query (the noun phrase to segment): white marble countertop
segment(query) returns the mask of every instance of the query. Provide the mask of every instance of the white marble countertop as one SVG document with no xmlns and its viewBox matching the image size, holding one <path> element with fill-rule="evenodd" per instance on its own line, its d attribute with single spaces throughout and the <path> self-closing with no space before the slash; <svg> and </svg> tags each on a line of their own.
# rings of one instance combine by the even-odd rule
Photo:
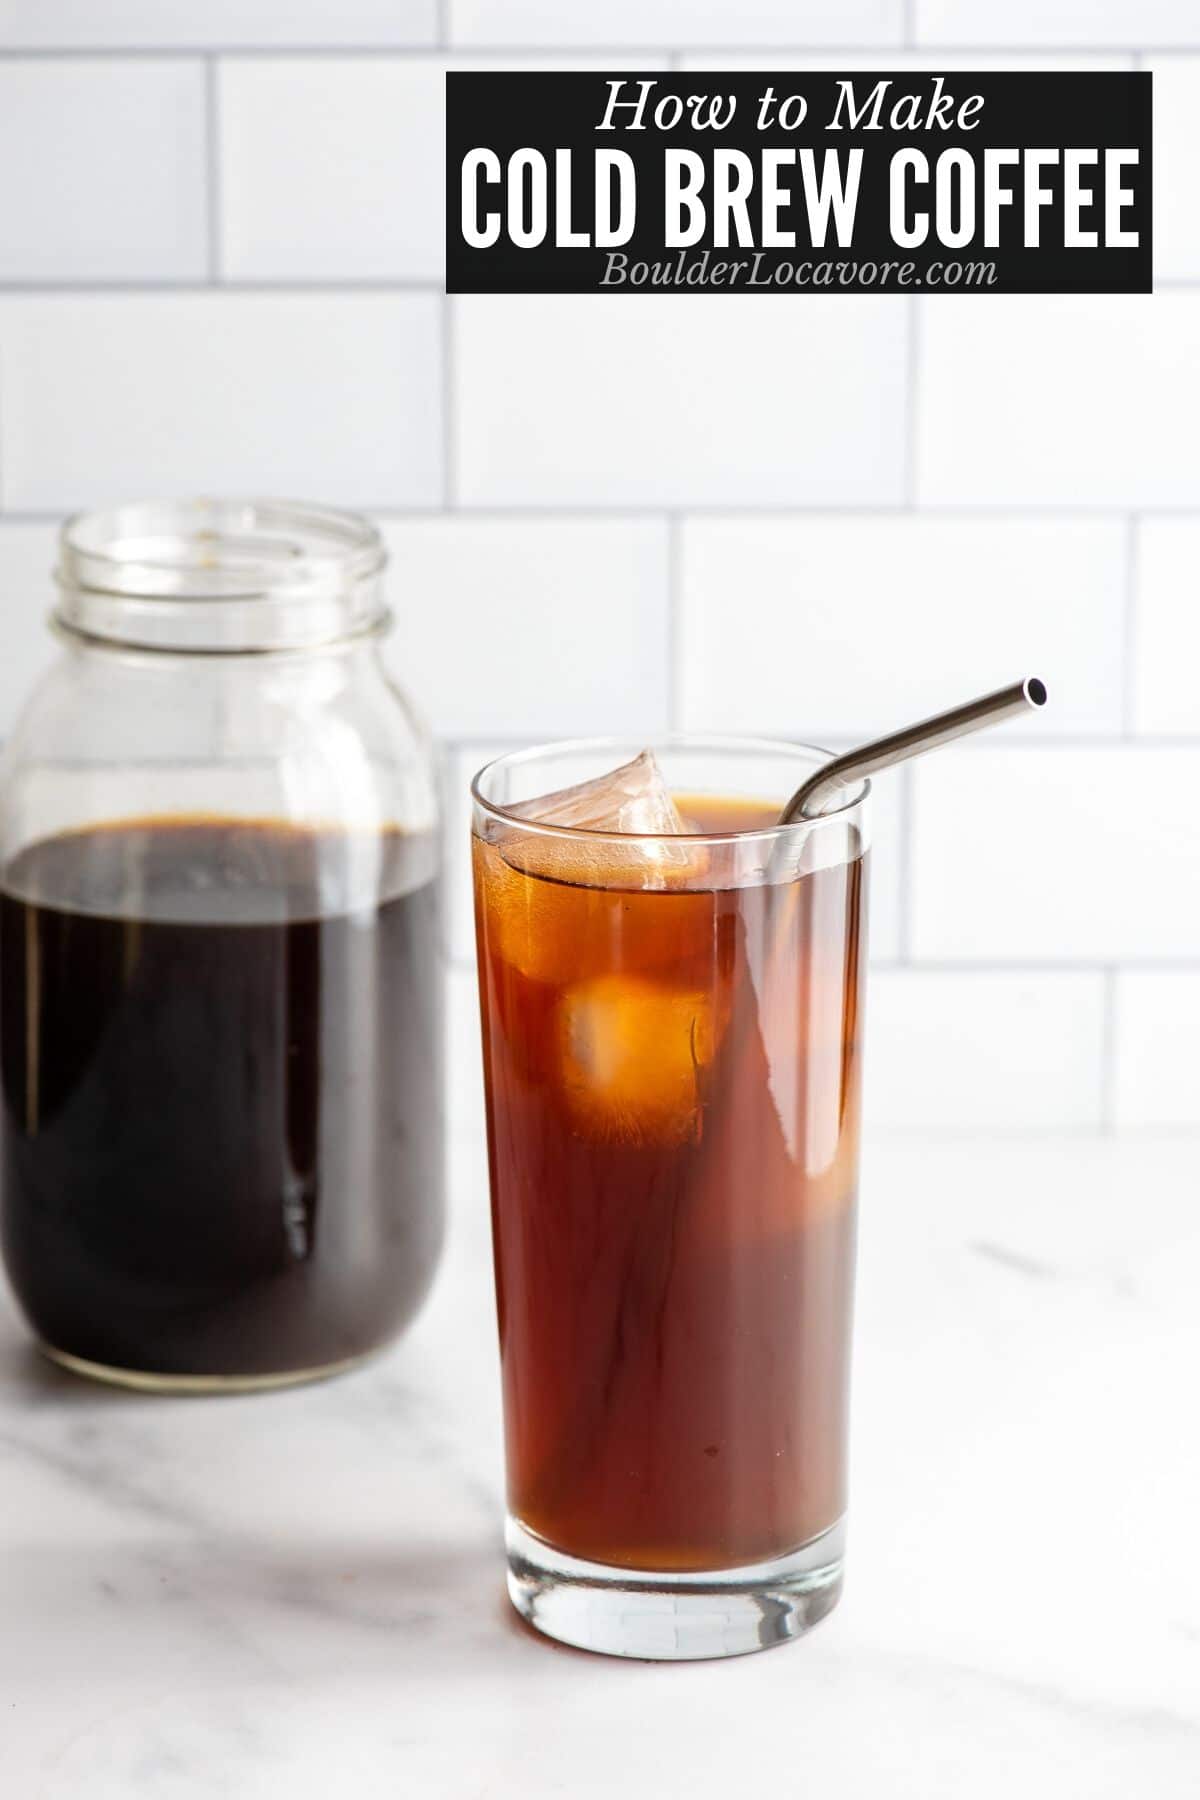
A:
<svg viewBox="0 0 1200 1800">
<path fill-rule="evenodd" d="M 543 1796 L 812 1794 L 828 1800 L 1194 1797 L 1200 1789 L 1200 1142 L 1032 1139 L 875 1143 L 866 1156 L 856 1357 L 851 1526 L 846 1593 L 835 1614 L 800 1643 L 734 1662 L 668 1666 L 618 1662 L 552 1647 L 517 1623 L 502 1592 L 498 1407 L 483 1160 L 474 1141 L 455 1145 L 451 1247 L 434 1299 L 409 1338 L 373 1367 L 333 1383 L 268 1397 L 174 1401 L 107 1393 L 40 1363 L 7 1302 L 0 1309 L 0 1633 L 0 1791 L 23 1799 L 302 1800 L 336 1794 L 482 1800 Z"/>
</svg>

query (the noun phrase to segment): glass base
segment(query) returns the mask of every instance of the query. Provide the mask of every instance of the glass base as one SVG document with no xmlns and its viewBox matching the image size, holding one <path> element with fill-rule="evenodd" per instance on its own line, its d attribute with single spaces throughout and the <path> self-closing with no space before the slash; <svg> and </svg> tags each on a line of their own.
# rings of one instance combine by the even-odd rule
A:
<svg viewBox="0 0 1200 1800">
<path fill-rule="evenodd" d="M 376 1352 L 370 1351 L 312 1368 L 255 1375 L 194 1375 L 156 1372 L 106 1365 L 76 1356 L 40 1341 L 37 1347 L 49 1360 L 77 1375 L 113 1386 L 145 1392 L 164 1394 L 193 1394 L 242 1393 L 278 1389 L 331 1378 L 354 1369 L 370 1359 Z"/>
<path fill-rule="evenodd" d="M 510 1516 L 505 1523 L 509 1595 L 516 1610 L 541 1632 L 568 1645 L 605 1654 L 651 1660 L 688 1660 L 735 1656 L 769 1648 L 804 1634 L 834 1607 L 842 1589 L 845 1525 L 842 1520 L 800 1549 L 768 1562 L 709 1573 L 663 1574 L 615 1568 L 569 1557 L 536 1538 Z"/>
</svg>

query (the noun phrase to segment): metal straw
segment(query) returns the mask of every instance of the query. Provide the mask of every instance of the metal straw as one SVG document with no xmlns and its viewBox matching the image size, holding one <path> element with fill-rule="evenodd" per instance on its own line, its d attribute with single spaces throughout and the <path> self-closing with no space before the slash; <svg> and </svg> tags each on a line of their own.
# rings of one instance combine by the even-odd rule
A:
<svg viewBox="0 0 1200 1800">
<path fill-rule="evenodd" d="M 1045 684 L 1034 676 L 915 724 L 846 753 L 823 765 L 795 792 L 780 816 L 780 825 L 821 816 L 846 803 L 846 792 L 874 773 L 960 737 L 1045 705 L 1047 697 Z"/>
</svg>

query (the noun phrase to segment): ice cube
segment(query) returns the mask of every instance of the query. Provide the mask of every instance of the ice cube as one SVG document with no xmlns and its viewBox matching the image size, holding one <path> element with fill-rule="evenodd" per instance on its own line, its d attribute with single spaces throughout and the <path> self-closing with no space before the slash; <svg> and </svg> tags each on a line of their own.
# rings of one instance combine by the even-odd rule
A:
<svg viewBox="0 0 1200 1800">
<path fill-rule="evenodd" d="M 480 898 L 479 927 L 482 942 L 497 952 L 504 963 L 526 977 L 558 987 L 586 972 L 585 947 L 597 939 L 608 951 L 600 918 L 609 898 L 602 887 L 537 880 L 523 872 L 519 861 L 525 840 L 496 847 L 477 838 L 472 849 Z"/>
<path fill-rule="evenodd" d="M 708 851 L 703 839 L 678 835 L 687 830 L 651 752 L 647 751 L 605 776 L 507 807 L 517 818 L 564 829 L 541 832 L 494 820 L 476 842 L 474 853 L 485 932 L 507 963 L 529 977 L 557 985 L 578 980 L 613 967 L 613 934 L 620 922 L 614 894 L 644 891 L 684 896 L 707 885 Z"/>
<path fill-rule="evenodd" d="M 543 823 L 624 834 L 682 834 L 686 828 L 652 752 L 645 750 L 631 761 L 602 776 L 509 807 L 505 810 L 519 817 Z"/>
<path fill-rule="evenodd" d="M 533 823 L 570 828 L 582 835 L 568 838 L 515 831 L 498 839 L 501 853 L 508 864 L 522 872 L 582 886 L 651 890 L 692 884 L 706 865 L 703 848 L 685 841 L 686 827 L 651 751 L 644 751 L 632 761 L 598 778 L 507 807 L 507 812 Z M 589 841 L 584 832 L 598 834 Z"/>
<path fill-rule="evenodd" d="M 682 990 L 631 975 L 602 975 L 566 990 L 559 1004 L 559 1043 L 564 1089 L 579 1131 L 592 1138 L 634 1144 L 678 1145 L 701 1138 L 704 1081 L 721 1031 L 710 992 Z"/>
</svg>

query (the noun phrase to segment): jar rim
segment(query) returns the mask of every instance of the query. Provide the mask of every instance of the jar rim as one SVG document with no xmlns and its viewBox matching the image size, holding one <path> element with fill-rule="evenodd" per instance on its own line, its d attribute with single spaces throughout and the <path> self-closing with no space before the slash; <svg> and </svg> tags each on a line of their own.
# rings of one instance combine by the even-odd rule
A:
<svg viewBox="0 0 1200 1800">
<path fill-rule="evenodd" d="M 387 619 L 380 580 L 388 556 L 379 529 L 363 515 L 307 502 L 264 498 L 198 497 L 134 502 L 76 514 L 64 521 L 59 538 L 57 625 L 78 636 L 145 650 L 222 653 L 313 647 L 382 628 Z"/>
</svg>

